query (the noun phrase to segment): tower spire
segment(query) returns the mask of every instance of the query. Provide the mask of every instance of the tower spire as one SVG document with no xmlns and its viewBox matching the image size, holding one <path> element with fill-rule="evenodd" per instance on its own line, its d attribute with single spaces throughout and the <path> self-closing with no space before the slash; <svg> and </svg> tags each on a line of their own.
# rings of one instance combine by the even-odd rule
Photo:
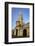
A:
<svg viewBox="0 0 35 46">
<path fill-rule="evenodd" d="M 21 21 L 23 20 L 23 15 L 21 11 L 20 10 L 18 20 Z"/>
<path fill-rule="evenodd" d="M 20 21 L 20 24 L 23 25 L 23 15 L 21 11 L 19 13 L 18 21 Z"/>
</svg>

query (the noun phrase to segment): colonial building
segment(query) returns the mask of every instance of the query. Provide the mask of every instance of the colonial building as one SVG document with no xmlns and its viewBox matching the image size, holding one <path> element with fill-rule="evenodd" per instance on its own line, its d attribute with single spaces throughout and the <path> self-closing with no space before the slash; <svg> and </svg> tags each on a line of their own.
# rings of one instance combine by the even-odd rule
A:
<svg viewBox="0 0 35 46">
<path fill-rule="evenodd" d="M 18 20 L 16 22 L 16 26 L 12 31 L 12 37 L 14 38 L 17 37 L 15 38 L 22 37 L 29 37 L 29 22 L 25 24 L 23 20 L 24 20 L 23 17 L 22 13 L 20 13 L 18 17 Z"/>
</svg>

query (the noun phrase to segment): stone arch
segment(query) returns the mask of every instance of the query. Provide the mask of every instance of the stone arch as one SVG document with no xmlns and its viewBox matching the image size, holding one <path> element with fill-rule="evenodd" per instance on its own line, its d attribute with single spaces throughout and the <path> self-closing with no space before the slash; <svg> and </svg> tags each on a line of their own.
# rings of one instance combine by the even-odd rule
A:
<svg viewBox="0 0 35 46">
<path fill-rule="evenodd" d="M 16 37 L 18 34 L 18 29 L 16 29 Z"/>
<path fill-rule="evenodd" d="M 23 37 L 26 37 L 27 35 L 27 30 L 25 28 L 23 31 Z"/>
</svg>

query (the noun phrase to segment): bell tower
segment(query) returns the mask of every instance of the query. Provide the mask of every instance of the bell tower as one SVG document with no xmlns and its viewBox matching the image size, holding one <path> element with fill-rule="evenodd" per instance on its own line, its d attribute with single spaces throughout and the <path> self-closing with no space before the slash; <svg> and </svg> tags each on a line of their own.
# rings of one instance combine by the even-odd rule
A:
<svg viewBox="0 0 35 46">
<path fill-rule="evenodd" d="M 16 22 L 16 28 L 17 36 L 22 36 L 23 34 L 22 30 L 23 26 L 23 16 L 22 12 L 19 12 L 18 16 L 18 20 Z"/>
<path fill-rule="evenodd" d="M 23 16 L 22 12 L 19 12 L 18 22 L 19 20 L 20 22 L 21 27 L 23 24 Z"/>
</svg>

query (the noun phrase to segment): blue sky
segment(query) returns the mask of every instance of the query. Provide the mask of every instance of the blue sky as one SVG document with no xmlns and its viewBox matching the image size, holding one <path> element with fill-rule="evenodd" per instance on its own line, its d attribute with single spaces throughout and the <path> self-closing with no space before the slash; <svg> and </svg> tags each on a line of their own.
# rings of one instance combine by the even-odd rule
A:
<svg viewBox="0 0 35 46">
<path fill-rule="evenodd" d="M 11 13 L 12 17 L 12 23 L 13 29 L 16 25 L 16 22 L 19 15 L 19 13 L 21 10 L 23 17 L 25 23 L 29 22 L 29 8 L 12 8 L 12 15 Z"/>
</svg>

